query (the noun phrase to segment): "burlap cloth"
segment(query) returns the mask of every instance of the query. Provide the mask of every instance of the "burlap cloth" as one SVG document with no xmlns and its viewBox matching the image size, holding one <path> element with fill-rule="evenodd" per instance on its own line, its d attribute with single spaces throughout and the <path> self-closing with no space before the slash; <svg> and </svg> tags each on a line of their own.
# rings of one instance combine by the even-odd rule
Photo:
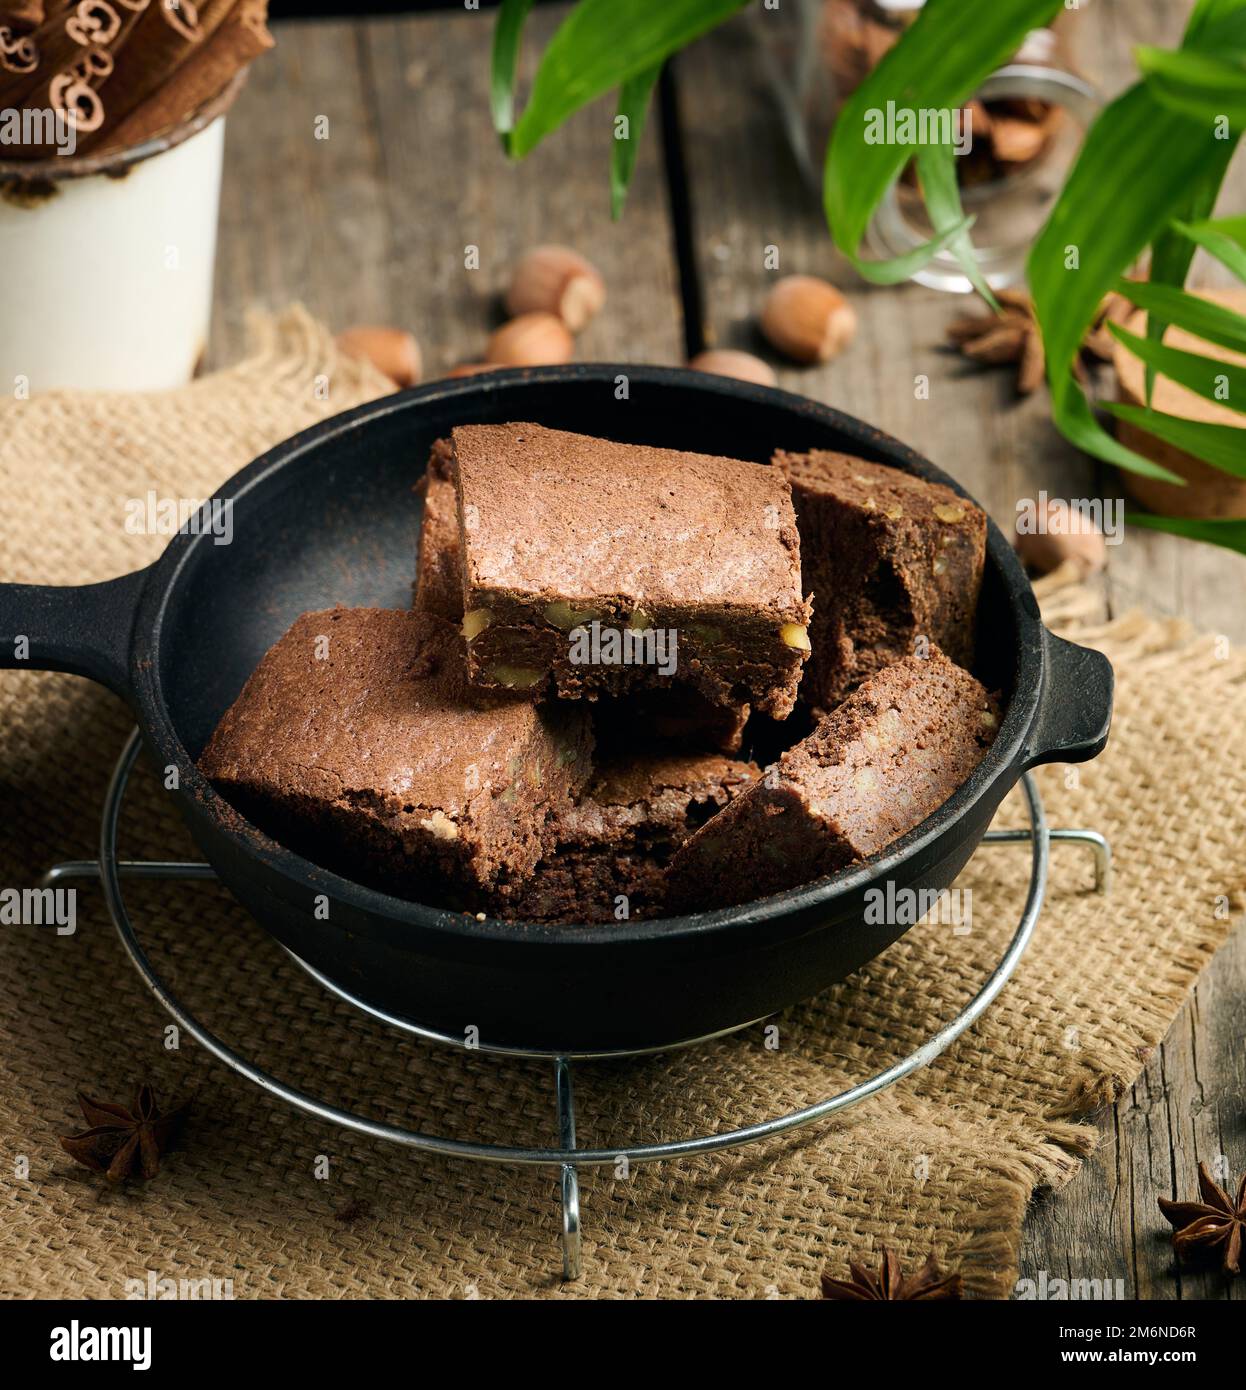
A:
<svg viewBox="0 0 1246 1390">
<path fill-rule="evenodd" d="M 1111 898 L 1095 896 L 1089 859 L 1074 846 L 1054 849 L 1048 904 L 1022 967 L 984 1019 L 932 1066 L 827 1125 L 708 1159 L 584 1173 L 585 1275 L 576 1287 L 559 1284 L 555 1174 L 439 1160 L 301 1116 L 168 1031 L 169 1020 L 127 963 L 94 884 L 80 888 L 76 935 L 30 926 L 4 927 L 0 959 L 0 1128 L 3 1138 L 0 1294 L 119 1297 L 129 1278 L 231 1279 L 235 1297 L 816 1296 L 819 1270 L 889 1242 L 913 1262 L 932 1251 L 981 1295 L 1006 1296 L 1015 1281 L 1022 1219 L 1033 1189 L 1066 1183 L 1096 1139 L 1084 1117 L 1128 1086 L 1229 926 L 1219 894 L 1238 907 L 1246 860 L 1238 809 L 1246 803 L 1246 662 L 1176 624 L 1136 616 L 1094 627 L 1094 601 L 1083 588 L 1055 586 L 1047 620 L 1110 653 L 1120 681 L 1110 750 L 1072 778 L 1060 767 L 1039 777 L 1052 824 L 1093 826 L 1110 836 L 1117 862 Z M 328 336 L 298 310 L 264 324 L 251 360 L 179 391 L 142 397 L 53 396 L 0 405 L 0 577 L 71 583 L 110 577 L 153 559 L 164 541 L 124 531 L 122 500 L 145 494 L 200 496 L 276 440 L 384 389 L 371 372 L 336 360 Z M 501 1142 L 550 1143 L 555 1137 L 551 1068 L 419 1045 L 325 997 L 215 884 L 133 885 L 126 893 L 146 945 L 179 994 L 210 1028 L 276 1075 L 339 1105 L 407 1127 Z M 580 1143 L 604 1146 L 718 1130 L 807 1105 L 903 1056 L 957 1010 L 985 979 L 1015 926 L 1029 873 L 1025 847 L 981 850 L 958 886 L 973 888 L 973 931 L 921 926 L 850 981 L 778 1019 L 779 1050 L 767 1049 L 763 1028 L 664 1058 L 577 1067 Z M 100 798 L 132 719 L 117 699 L 74 677 L 0 672 L 0 771 L 4 793 L 0 886 L 28 886 L 51 861 L 94 856 Z M 153 1182 L 112 1191 L 61 1152 L 55 1136 L 78 1128 L 75 1089 L 123 1101 L 144 1076 L 166 1097 L 197 1096 L 183 1145 Z M 140 768 L 128 797 L 120 841 L 126 856 L 198 857 L 149 768 Z M 1025 824 L 1015 797 L 996 823 Z"/>
</svg>

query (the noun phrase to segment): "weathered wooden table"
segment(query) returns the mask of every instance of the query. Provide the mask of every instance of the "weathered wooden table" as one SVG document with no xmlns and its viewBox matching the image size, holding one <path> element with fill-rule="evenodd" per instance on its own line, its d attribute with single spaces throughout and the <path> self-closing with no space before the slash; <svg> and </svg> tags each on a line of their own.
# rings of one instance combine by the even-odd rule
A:
<svg viewBox="0 0 1246 1390">
<path fill-rule="evenodd" d="M 753 319 L 773 272 L 764 266 L 765 247 L 778 247 L 781 271 L 821 273 L 847 288 L 856 282 L 832 250 L 818 205 L 797 173 L 747 33 L 739 22 L 701 42 L 674 63 L 663 109 L 651 117 L 623 222 L 610 222 L 606 175 L 613 109 L 607 102 L 581 114 L 521 166 L 508 166 L 490 126 L 487 103 L 490 14 L 453 12 L 421 18 L 277 26 L 277 51 L 257 65 L 229 124 L 212 362 L 231 361 L 244 347 L 244 310 L 300 300 L 337 329 L 359 321 L 412 327 L 423 346 L 428 377 L 477 356 L 498 315 L 497 296 L 518 253 L 539 241 L 566 242 L 589 253 L 609 282 L 610 304 L 579 340 L 581 359 L 680 363 L 705 344 L 759 348 Z M 1154 1195 L 1192 1189 L 1194 1154 L 1245 1151 L 1246 1064 L 1242 1024 L 1246 985 L 1246 935 L 1240 933 L 1217 957 L 1132 1092 L 1102 1118 L 1104 1145 L 1069 1189 L 1036 1204 L 1028 1224 L 1023 1274 L 1119 1277 L 1140 1297 L 1209 1296 L 1219 1284 L 1174 1279 L 1166 1246 L 1134 1238 L 1154 1225 Z M 861 319 L 856 344 L 840 360 L 820 369 L 781 369 L 782 385 L 840 407 L 915 445 L 968 486 L 1010 531 L 1017 501 L 1045 488 L 1053 496 L 1112 496 L 1112 480 L 1063 442 L 1048 419 L 1044 392 L 1018 402 L 1008 371 L 980 371 L 940 348 L 946 323 L 964 302 L 914 286 L 880 291 L 859 285 L 851 291 Z M 1246 559 L 1134 529 L 1112 555 L 1102 591 L 1107 612 L 1140 604 L 1246 641 Z M 1189 5 L 1168 0 L 1096 0 L 1083 18 L 1082 68 L 1111 94 L 1132 80 L 1132 45 L 1175 42 Z M 1226 208 L 1246 207 L 1246 171 L 1239 160 L 1224 199 Z M 553 30 L 559 11 L 536 13 L 531 32 L 539 42 Z M 915 400 L 913 378 L 930 376 L 930 400 Z M 1217 268 L 1198 262 L 1194 273 L 1213 284 Z M 464 268 L 469 246 L 479 247 L 479 269 Z"/>
</svg>

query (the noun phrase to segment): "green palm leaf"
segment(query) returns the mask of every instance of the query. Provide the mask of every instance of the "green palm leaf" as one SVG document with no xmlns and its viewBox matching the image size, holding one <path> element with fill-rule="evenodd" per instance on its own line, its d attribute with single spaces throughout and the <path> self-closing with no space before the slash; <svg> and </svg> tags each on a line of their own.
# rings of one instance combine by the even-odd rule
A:
<svg viewBox="0 0 1246 1390">
<path fill-rule="evenodd" d="M 1216 221 L 1205 221 L 1189 224 L 1174 221 L 1174 226 L 1184 235 L 1200 245 L 1219 260 L 1240 280 L 1246 283 L 1246 218 L 1227 218 Z"/>
<path fill-rule="evenodd" d="M 1224 117 L 1237 132 L 1246 126 L 1246 65 L 1239 60 L 1221 58 L 1184 50 L 1176 52 L 1145 46 L 1134 50 L 1139 67 L 1148 80 L 1148 87 L 1166 106 L 1210 124 Z"/>
<path fill-rule="evenodd" d="M 1177 481 L 1171 474 L 1120 444 L 1099 425 L 1072 374 L 1073 360 L 1105 294 L 1115 285 L 1122 268 L 1131 264 L 1168 222 L 1173 205 L 1181 205 L 1189 182 L 1218 167 L 1225 148 L 1206 126 L 1161 104 L 1144 84 L 1136 84 L 1105 109 L 1088 134 L 1078 160 L 1028 258 L 1029 279 L 1044 337 L 1055 421 L 1065 435 L 1096 456 L 1132 470 Z M 1172 159 L 1172 150 L 1182 149 L 1182 160 Z"/>
<path fill-rule="evenodd" d="M 1116 285 L 1117 291 L 1148 312 L 1148 325 L 1153 314 L 1207 341 L 1232 349 L 1246 351 L 1246 317 L 1229 308 L 1184 290 L 1154 283 L 1119 280 Z"/>
<path fill-rule="evenodd" d="M 1015 52 L 1029 31 L 1046 23 L 1062 5 L 1062 0 L 993 0 L 988 4 L 969 4 L 959 0 L 929 0 L 900 41 L 849 98 L 837 119 L 825 161 L 824 208 L 837 246 L 855 260 L 875 209 L 914 152 L 912 146 L 866 142 L 869 110 L 886 107 L 888 99 L 911 109 L 941 110 L 958 106 L 985 78 Z"/>
<path fill-rule="evenodd" d="M 1167 346 L 1135 335 L 1111 322 L 1108 327 L 1113 336 L 1143 361 L 1175 382 L 1203 398 L 1246 414 L 1246 367 Z M 1246 438 L 1241 446 L 1246 453 Z"/>
<path fill-rule="evenodd" d="M 1128 523 L 1146 528 L 1216 545 L 1246 554 L 1246 518 L 1208 519 L 1157 516 L 1149 514 L 1127 514 L 1126 519 Z"/>
<path fill-rule="evenodd" d="M 616 130 L 610 173 L 612 217 L 616 220 L 621 216 L 634 171 L 652 92 L 661 70 L 661 63 L 642 73 L 624 83 L 620 91 L 617 114 L 627 121 L 627 136 L 620 136 Z"/>
<path fill-rule="evenodd" d="M 1151 284 L 1176 288 L 1183 286 L 1197 246 L 1184 232 L 1178 230 L 1179 218 L 1202 219 L 1212 212 L 1236 143 L 1224 140 L 1222 156 L 1190 183 L 1183 202 L 1174 209 L 1174 218 L 1153 238 L 1149 277 Z M 1161 313 L 1149 312 L 1147 326 L 1147 336 L 1154 341 L 1161 342 L 1169 322 Z M 1145 375 L 1145 399 L 1149 405 L 1153 387 L 1154 369 L 1148 365 Z"/>
<path fill-rule="evenodd" d="M 573 113 L 602 96 L 661 66 L 665 59 L 745 6 L 745 0 L 580 0 L 561 23 L 542 54 L 525 110 L 513 121 L 515 66 L 519 32 L 532 0 L 503 0 L 495 36 L 493 109 L 496 116 L 512 122 L 499 124 L 511 156 L 523 158 Z"/>
<path fill-rule="evenodd" d="M 1103 408 L 1115 417 L 1126 421 L 1224 472 L 1246 478 L 1246 442 L 1243 438 L 1243 430 L 1235 426 L 1191 420 L 1127 403 L 1105 402 Z"/>
<path fill-rule="evenodd" d="M 965 218 L 961 203 L 953 149 L 945 145 L 932 145 L 919 148 L 916 162 L 922 192 L 932 224 L 937 234 L 952 233 L 947 246 L 956 256 L 970 282 L 984 300 L 998 313 L 1000 307 L 992 290 L 979 269 L 969 232 L 970 220 Z"/>
<path fill-rule="evenodd" d="M 509 136 L 514 124 L 514 92 L 523 28 L 534 0 L 503 0 L 494 29 L 492 57 L 490 97 L 494 126 L 503 139 L 504 146 L 509 147 Z"/>
</svg>

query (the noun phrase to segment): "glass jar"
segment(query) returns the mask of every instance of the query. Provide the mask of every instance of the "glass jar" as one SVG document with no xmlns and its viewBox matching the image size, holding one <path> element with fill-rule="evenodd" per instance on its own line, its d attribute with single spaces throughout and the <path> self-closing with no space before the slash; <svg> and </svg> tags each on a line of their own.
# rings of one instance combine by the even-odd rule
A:
<svg viewBox="0 0 1246 1390">
<path fill-rule="evenodd" d="M 964 108 L 964 148 L 956 162 L 962 203 L 975 220 L 972 235 L 984 275 L 994 287 L 1004 287 L 1022 278 L 1026 254 L 1072 167 L 1085 130 L 1100 106 L 1094 89 L 1078 72 L 1071 52 L 1076 17 L 1088 0 L 1073 0 L 1048 27 L 1030 32 L 1017 54 L 984 82 Z M 754 13 L 754 29 L 764 48 L 766 65 L 799 166 L 820 194 L 823 158 L 835 118 L 846 101 L 917 18 L 926 0 L 796 0 L 796 20 L 762 8 Z M 910 163 L 886 195 L 867 234 L 866 250 L 877 258 L 904 255 L 933 235 Z M 913 278 L 942 289 L 966 293 L 972 288 L 952 255 L 942 252 Z"/>
</svg>

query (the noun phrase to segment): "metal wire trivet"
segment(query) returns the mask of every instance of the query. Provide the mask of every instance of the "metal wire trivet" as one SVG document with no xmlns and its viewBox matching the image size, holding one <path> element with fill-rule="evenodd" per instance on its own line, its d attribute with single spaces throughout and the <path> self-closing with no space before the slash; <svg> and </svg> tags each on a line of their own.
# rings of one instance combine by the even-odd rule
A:
<svg viewBox="0 0 1246 1390">
<path fill-rule="evenodd" d="M 552 1062 L 559 1146 L 548 1148 L 475 1143 L 396 1127 L 332 1106 L 288 1085 L 238 1054 L 197 1020 L 168 989 L 139 942 L 122 895 L 123 878 L 186 880 L 216 879 L 215 871 L 205 863 L 178 861 L 122 861 L 117 858 L 117 828 L 125 792 L 142 740 L 136 727 L 118 759 L 103 803 L 98 860 L 57 863 L 40 879 L 43 888 L 71 878 L 98 878 L 108 909 L 129 958 L 163 1008 L 213 1056 L 263 1089 L 308 1114 L 366 1135 L 436 1154 L 493 1163 L 556 1168 L 560 1175 L 563 1279 L 574 1280 L 582 1273 L 578 1168 L 673 1159 L 735 1148 L 801 1128 L 861 1102 L 931 1062 L 974 1023 L 1000 993 L 1032 937 L 1047 887 L 1050 843 L 1074 842 L 1088 847 L 1094 855 L 1096 892 L 1110 891 L 1110 845 L 1100 833 L 1083 829 L 1050 829 L 1032 775 L 1020 778 L 1031 823 L 1027 829 L 987 831 L 983 845 L 1031 844 L 1031 876 L 1019 924 L 991 975 L 964 1008 L 921 1046 L 886 1069 L 822 1101 L 772 1119 L 713 1134 L 623 1148 L 577 1149 L 572 1064 L 577 1060 L 630 1057 L 672 1050 L 672 1046 L 577 1053 L 475 1043 L 471 1050 L 512 1057 L 541 1058 Z M 325 989 L 373 1018 L 423 1040 L 466 1050 L 465 1040 L 387 1013 L 360 1000 L 284 947 L 288 956 Z M 673 1045 L 692 1046 L 751 1025 L 752 1020 L 736 1027 Z"/>
</svg>

